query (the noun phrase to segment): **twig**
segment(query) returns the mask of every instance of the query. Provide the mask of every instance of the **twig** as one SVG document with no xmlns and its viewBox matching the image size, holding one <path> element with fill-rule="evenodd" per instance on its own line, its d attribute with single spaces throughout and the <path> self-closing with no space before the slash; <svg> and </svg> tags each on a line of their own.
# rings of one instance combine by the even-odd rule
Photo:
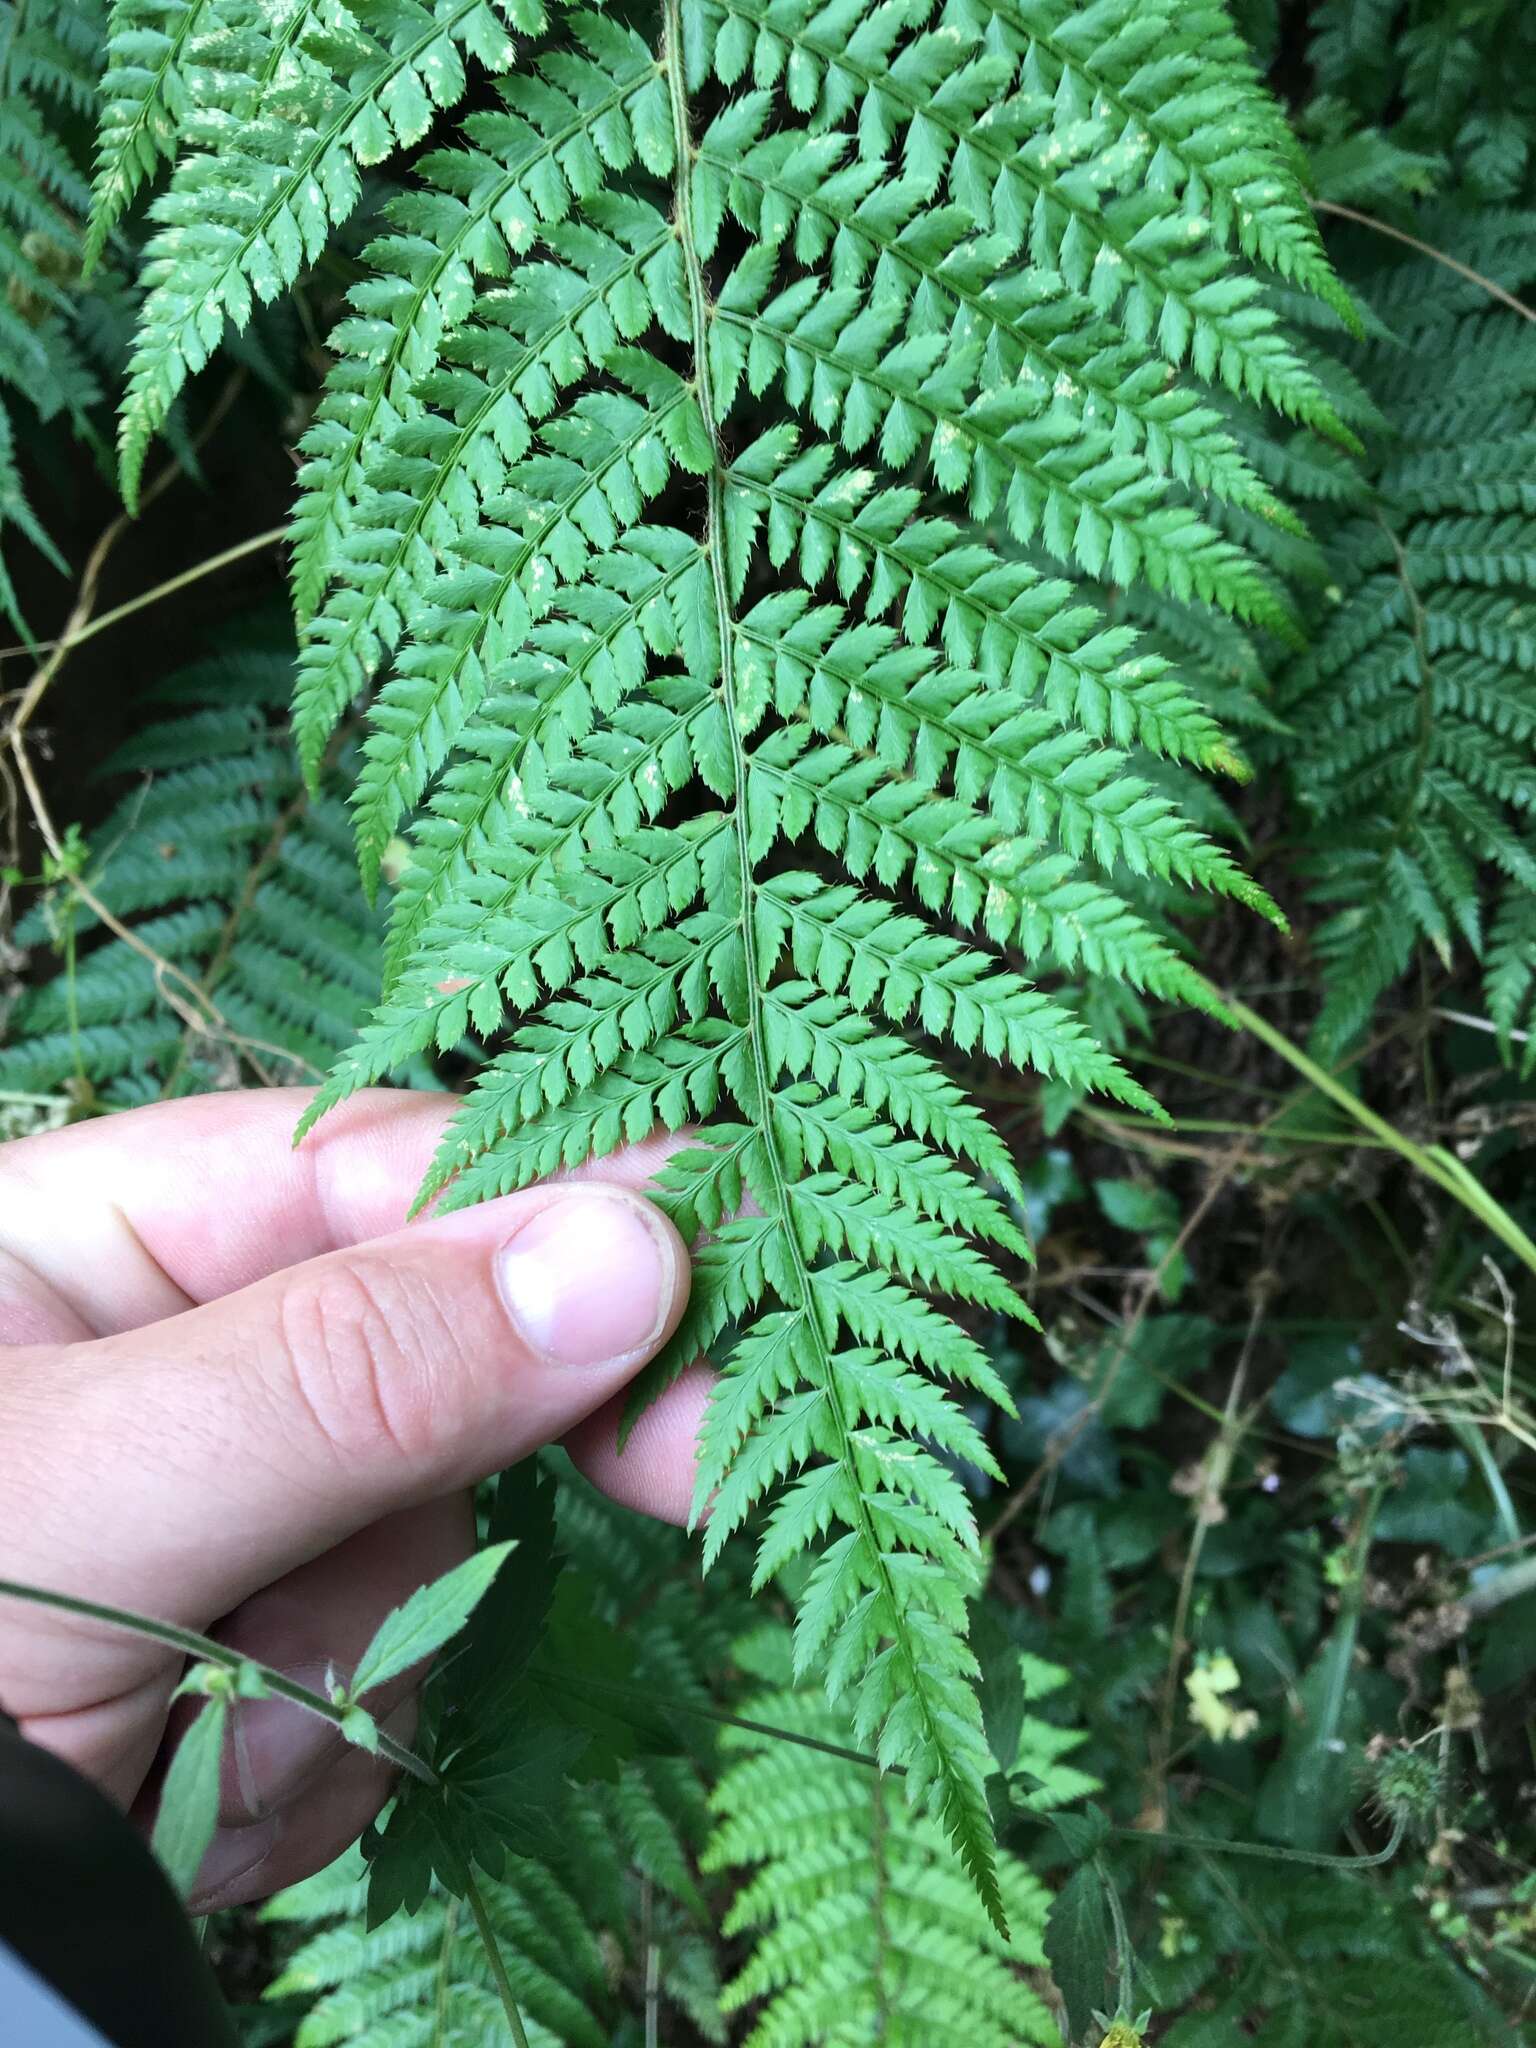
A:
<svg viewBox="0 0 1536 2048">
<path fill-rule="evenodd" d="M 212 954 L 202 972 L 198 986 L 211 1011 L 216 1011 L 211 992 L 220 980 L 230 960 L 241 923 L 253 905 L 259 889 L 276 864 L 289 831 L 308 809 L 309 793 L 302 785 L 299 792 L 279 814 L 266 842 L 250 864 L 240 890 L 225 919 Z M 223 1035 L 237 1050 L 242 1050 L 262 1080 L 270 1085 L 270 1079 L 251 1051 L 269 1051 L 301 1068 L 318 1081 L 323 1077 L 318 1069 L 300 1055 L 279 1047 L 268 1047 L 250 1039 L 236 1039 L 225 1022 Z M 207 1033 L 207 1027 L 197 1020 L 191 1020 L 162 1088 L 162 1097 L 172 1093 L 188 1060 L 191 1039 Z"/>
<path fill-rule="evenodd" d="M 659 2048 L 660 1964 L 660 1949 L 654 1935 L 654 1886 L 648 1874 L 642 1881 L 642 1942 L 645 1958 L 644 1993 L 644 2048 Z"/>
<path fill-rule="evenodd" d="M 1254 1285 L 1250 1316 L 1229 1389 L 1219 1433 L 1210 1450 L 1176 1602 L 1169 1653 L 1162 1692 L 1157 1741 L 1151 1764 L 1151 1781 L 1159 1812 L 1166 1811 L 1166 1785 L 1173 1743 L 1173 1728 L 1195 1581 L 1206 1538 L 1244 1433 L 1257 1411 L 1238 1413 L 1250 1363 L 1273 1283 L 1262 1273 Z"/>
<path fill-rule="evenodd" d="M 1482 273 L 1405 231 L 1346 205 L 1313 197 L 1310 202 L 1315 210 L 1349 220 L 1410 247 L 1477 285 L 1522 318 L 1536 325 L 1536 315 L 1515 296 Z"/>
<path fill-rule="evenodd" d="M 121 921 L 82 878 L 65 873 L 69 888 L 114 936 L 153 965 L 158 993 L 192 1033 L 219 1038 L 244 1054 L 264 1082 L 271 1082 L 257 1054 L 291 1061 L 296 1057 L 284 1048 L 238 1033 L 199 983 L 149 945 L 130 927 Z M 17 771 L 41 838 L 62 869 L 66 857 L 63 844 L 39 784 L 31 759 L 20 734 L 13 729 L 8 736 Z M 173 993 L 171 983 L 186 991 L 185 998 Z"/>
<path fill-rule="evenodd" d="M 179 574 L 81 625 L 77 630 L 66 629 L 56 640 L 39 643 L 30 648 L 20 645 L 0 649 L 0 659 L 16 657 L 24 653 L 43 654 L 63 657 L 108 628 L 186 587 L 250 555 L 284 540 L 287 529 L 281 526 L 268 529 L 199 562 Z M 115 520 L 114 528 L 123 523 Z"/>
<path fill-rule="evenodd" d="M 134 520 L 123 511 L 103 531 L 89 554 L 64 631 L 51 643 L 18 700 L 0 738 L 8 752 L 37 829 L 69 888 L 114 936 L 152 964 L 158 993 L 192 1034 L 217 1037 L 244 1055 L 263 1081 L 271 1082 L 259 1056 L 293 1059 L 286 1049 L 237 1033 L 202 984 L 159 953 L 115 916 L 86 881 L 68 871 L 63 841 L 41 789 L 25 734 L 72 649 L 106 626 L 195 579 L 281 537 L 279 528 L 239 545 L 92 622 L 91 617 L 106 561 Z M 217 428 L 244 382 L 244 371 L 237 371 L 228 381 L 200 429 L 194 446 L 200 446 Z M 162 469 L 141 495 L 141 513 L 183 473 L 179 460 Z"/>
</svg>

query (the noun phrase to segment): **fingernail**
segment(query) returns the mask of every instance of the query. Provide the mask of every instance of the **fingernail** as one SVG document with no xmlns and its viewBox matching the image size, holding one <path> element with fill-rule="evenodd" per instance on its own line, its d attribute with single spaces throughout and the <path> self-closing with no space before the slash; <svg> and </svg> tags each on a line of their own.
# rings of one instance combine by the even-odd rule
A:
<svg viewBox="0 0 1536 2048">
<path fill-rule="evenodd" d="M 280 1817 L 274 1816 L 252 1827 L 218 1829 L 199 1869 L 197 1881 L 188 1900 L 188 1911 L 203 1914 L 217 1908 L 231 1888 L 255 1875 L 278 1844 L 281 1826 Z"/>
<path fill-rule="evenodd" d="M 675 1262 L 658 1216 L 640 1201 L 597 1190 L 577 1190 L 551 1202 L 517 1232 L 499 1253 L 498 1276 L 503 1299 L 515 1324 L 532 1347 L 553 1364 L 597 1367 L 655 1343 L 665 1324 L 676 1281 Z"/>
</svg>

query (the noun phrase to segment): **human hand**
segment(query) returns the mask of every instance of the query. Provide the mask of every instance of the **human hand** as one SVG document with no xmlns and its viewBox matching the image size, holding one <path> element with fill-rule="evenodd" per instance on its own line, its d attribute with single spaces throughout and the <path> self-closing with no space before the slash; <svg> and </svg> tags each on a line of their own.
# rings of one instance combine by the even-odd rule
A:
<svg viewBox="0 0 1536 2048">
<path fill-rule="evenodd" d="M 619 1460 L 616 1437 L 620 1390 L 674 1329 L 688 1294 L 688 1256 L 672 1225 L 638 1194 L 662 1155 L 655 1142 L 496 1203 L 399 1227 L 453 1105 L 439 1096 L 373 1090 L 332 1113 L 296 1152 L 290 1142 L 306 1094 L 279 1090 L 186 1099 L 15 1142 L 0 1154 L 0 1491 L 0 1576 L 201 1630 L 317 1689 L 328 1664 L 347 1674 L 385 1613 L 473 1547 L 472 1484 L 555 1438 L 614 1497 L 672 1520 L 686 1515 L 704 1380 L 690 1373 L 647 1413 Z M 225 1762 L 219 1825 L 192 1903 L 201 1911 L 263 1895 L 324 1865 L 360 1832 L 388 1794 L 388 1768 L 300 1709 L 276 1699 L 238 1703 Z M 0 1600 L 0 1704 L 34 1740 L 60 1753 L 130 1806 L 153 1777 L 180 1659 L 145 1638 L 45 1608 Z M 368 1697 L 387 1733 L 410 1739 L 419 1670 Z"/>
</svg>

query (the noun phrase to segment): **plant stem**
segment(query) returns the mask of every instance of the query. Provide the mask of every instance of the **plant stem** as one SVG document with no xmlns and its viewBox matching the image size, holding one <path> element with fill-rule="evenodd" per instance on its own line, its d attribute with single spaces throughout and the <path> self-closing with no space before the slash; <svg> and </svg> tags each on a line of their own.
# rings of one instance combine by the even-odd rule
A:
<svg viewBox="0 0 1536 2048">
<path fill-rule="evenodd" d="M 1188 1647 L 1189 1620 L 1201 1555 L 1246 1428 L 1256 1418 L 1257 1408 L 1242 1412 L 1242 1395 L 1270 1292 L 1263 1275 L 1253 1288 L 1250 1314 L 1216 1438 L 1206 1455 L 1203 1479 L 1195 1510 L 1195 1520 L 1178 1590 L 1151 1772 L 1154 1794 L 1160 1811 L 1166 1811 L 1166 1788 L 1172 1753 L 1179 1678 Z"/>
<path fill-rule="evenodd" d="M 644 2048 L 659 2048 L 660 1968 L 660 1949 L 654 1935 L 654 1886 L 651 1878 L 647 1875 L 642 1882 L 642 1944 L 644 1952 Z"/>
<path fill-rule="evenodd" d="M 1368 1855 L 1339 1855 L 1170 1831 L 1143 1830 L 1135 1828 L 1115 1828 L 1110 1831 L 1117 1840 L 1167 1845 L 1207 1854 L 1244 1856 L 1330 1870 L 1353 1871 L 1380 1867 L 1390 1862 L 1401 1847 L 1407 1822 L 1399 1815 L 1383 1848 Z"/>
<path fill-rule="evenodd" d="M 1526 1558 L 1512 1565 L 1495 1577 L 1472 1587 L 1463 1597 L 1461 1604 L 1472 1617 L 1481 1617 L 1508 1601 L 1522 1596 L 1536 1589 L 1536 1558 Z"/>
<path fill-rule="evenodd" d="M 118 1627 L 232 1672 L 253 1671 L 270 1692 L 346 1731 L 346 1711 L 258 1660 L 240 1655 L 205 1635 L 146 1616 L 21 1583 L 0 1579 L 0 1598 L 11 1598 Z M 436 1773 L 416 1754 L 380 1730 L 375 1730 L 379 1753 L 421 1783 L 434 1788 L 439 1782 Z"/>
<path fill-rule="evenodd" d="M 1407 232 L 1344 204 L 1313 197 L 1310 202 L 1315 210 L 1345 219 L 1404 244 L 1474 283 L 1525 320 L 1536 324 L 1536 315 L 1515 296 L 1491 279 L 1455 258 Z"/>
<path fill-rule="evenodd" d="M 286 537 L 287 527 L 280 526 L 263 531 L 193 565 L 188 569 L 110 610 L 64 633 L 54 641 L 41 643 L 32 650 L 15 647 L 0 650 L 0 656 L 15 655 L 27 651 L 58 656 L 66 654 L 115 624 L 204 578 L 252 554 L 281 542 Z"/>
<path fill-rule="evenodd" d="M 1327 1869 L 1373 1868 L 1388 1862 L 1400 1846 L 1403 1828 L 1398 1824 L 1385 1848 L 1367 1857 L 1338 1856 L 1218 1838 L 1132 1828 L 1113 1829 L 1114 1836 L 1125 1841 L 1155 1843 L 1297 1863 Z M 882 1766 L 875 1756 L 765 1723 L 673 1698 L 667 1708 L 806 1748 L 885 1775 L 905 1776 L 903 1766 Z M 578 1681 L 537 1665 L 529 1665 L 529 1675 L 557 1685 L 649 1701 L 651 1696 L 638 1688 L 582 1676 Z M 1021 1810 L 1017 1818 L 1038 1824 L 1041 1816 Z"/>
<path fill-rule="evenodd" d="M 1406 1138 L 1269 1023 L 1233 996 L 1224 998 L 1236 1020 L 1292 1066 L 1308 1083 L 1344 1109 L 1351 1118 L 1455 1199 L 1506 1245 L 1532 1273 L 1536 1273 L 1536 1244 L 1454 1155 L 1437 1146 L 1423 1147 Z"/>
<path fill-rule="evenodd" d="M 528 2038 L 479 1886 L 472 1870 L 466 1863 L 462 1872 L 465 1901 L 469 1906 L 492 1975 L 493 1983 L 507 2020 L 515 2048 L 530 2048 Z"/>
<path fill-rule="evenodd" d="M 742 1080 L 730 1084 L 744 1121 L 756 1126 L 764 1170 L 760 1204 L 776 1230 L 783 1257 L 773 1287 L 789 1316 L 799 1319 L 806 1343 L 805 1376 L 823 1398 L 828 1429 L 825 1451 L 850 1478 L 845 1515 L 880 1620 L 903 1674 L 899 1684 L 911 1715 L 908 1750 L 927 1745 L 940 1797 L 952 1817 L 963 1809 L 957 1760 L 935 1707 L 933 1676 L 876 1525 L 874 1506 L 862 1480 L 857 1434 L 834 1358 L 833 1336 L 812 1286 L 811 1262 L 802 1244 L 790 1197 L 800 1172 L 785 1152 L 773 1108 L 778 1065 L 766 1037 L 764 992 L 769 978 L 759 961 L 751 777 L 762 770 L 745 749 L 749 726 L 738 697 L 736 667 L 737 630 L 728 560 L 725 445 L 715 411 L 710 326 L 720 309 L 710 297 L 693 222 L 692 176 L 694 155 L 681 0 L 663 0 L 661 48 L 672 118 L 674 161 L 673 217 L 682 257 L 691 331 L 693 391 L 711 457 L 705 479 L 704 556 L 708 566 L 718 647 L 717 698 L 729 751 L 731 786 L 727 802 L 735 835 L 737 928 L 741 947 L 739 990 L 726 1007 L 745 1034 Z M 994 1924 L 1007 1935 L 988 1843 L 972 1834 L 965 1854 Z"/>
<path fill-rule="evenodd" d="M 447 1902 L 442 1935 L 438 1950 L 436 1995 L 434 2002 L 434 2042 L 446 2041 L 447 2036 L 448 2003 L 451 1986 L 451 1966 L 454 1939 L 457 1929 L 460 1899 L 450 1897 Z"/>
<path fill-rule="evenodd" d="M 884 1786 L 878 1774 L 871 1780 L 871 1849 L 873 1872 L 871 1908 L 875 1932 L 874 1975 L 876 2040 L 885 2041 L 889 2025 L 890 2005 L 887 1981 L 889 1962 L 889 1940 L 887 1924 L 887 1821 Z"/>
<path fill-rule="evenodd" d="M 1118 1891 L 1101 1859 L 1094 1859 L 1109 1908 L 1116 1942 L 1117 1960 L 1117 1991 L 1119 2014 L 1128 2019 L 1132 2010 L 1133 1986 L 1133 1953 Z"/>
<path fill-rule="evenodd" d="M 781 1740 L 846 1761 L 876 1769 L 882 1768 L 874 1757 L 860 1751 L 688 1701 L 673 1698 L 668 1701 L 668 1710 Z M 600 1680 L 583 1673 L 578 1677 L 532 1663 L 528 1668 L 530 1677 L 567 1690 L 595 1692 L 652 1705 L 654 1696 L 640 1688 L 613 1681 Z M 904 1767 L 888 1766 L 891 1775 L 904 1775 Z"/>
</svg>

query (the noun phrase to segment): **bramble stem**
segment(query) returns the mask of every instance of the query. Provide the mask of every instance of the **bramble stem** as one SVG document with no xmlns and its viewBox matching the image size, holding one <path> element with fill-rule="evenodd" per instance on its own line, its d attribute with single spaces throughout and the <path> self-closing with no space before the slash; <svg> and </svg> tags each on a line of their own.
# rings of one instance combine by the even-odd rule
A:
<svg viewBox="0 0 1536 2048">
<path fill-rule="evenodd" d="M 146 1616 L 21 1583 L 0 1579 L 0 1597 L 17 1599 L 124 1629 L 231 1672 L 251 1671 L 257 1674 L 268 1691 L 348 1732 L 346 1711 L 258 1660 L 240 1655 L 213 1639 L 187 1629 Z M 401 1770 L 431 1788 L 439 1784 L 438 1776 L 419 1756 L 380 1730 L 376 1730 L 378 1751 Z"/>
<path fill-rule="evenodd" d="M 1119 1828 L 1111 1829 L 1114 1838 L 1128 1842 L 1148 1842 L 1206 1853 L 1237 1855 L 1344 1872 L 1382 1867 L 1391 1861 L 1400 1849 L 1406 1829 L 1405 1817 L 1396 1817 L 1388 1841 L 1381 1850 L 1365 1855 L 1340 1855 L 1177 1832 Z"/>
</svg>

